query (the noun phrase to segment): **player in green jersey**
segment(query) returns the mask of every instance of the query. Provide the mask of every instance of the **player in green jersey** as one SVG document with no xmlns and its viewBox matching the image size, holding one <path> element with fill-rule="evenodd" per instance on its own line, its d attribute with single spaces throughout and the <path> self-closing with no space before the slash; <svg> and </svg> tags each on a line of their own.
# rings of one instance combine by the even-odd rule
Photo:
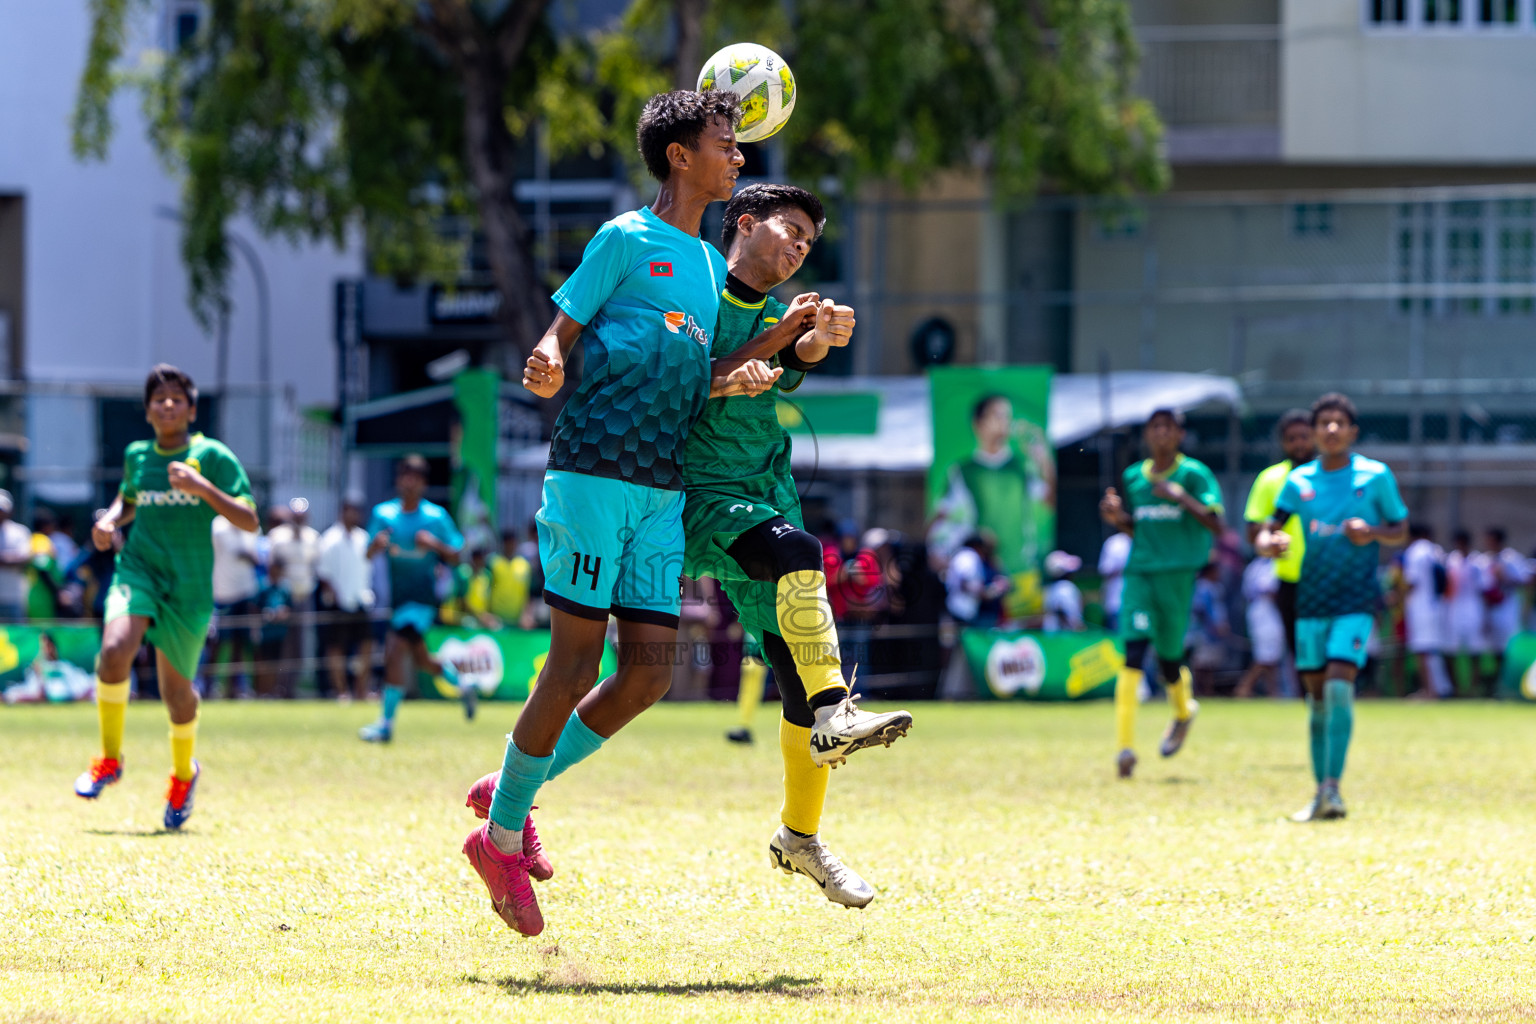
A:
<svg viewBox="0 0 1536 1024">
<path fill-rule="evenodd" d="M 683 471 L 686 494 L 684 574 L 718 579 L 772 668 L 784 704 L 779 732 L 785 784 L 780 827 L 770 841 L 771 863 L 788 873 L 802 873 L 815 880 L 829 899 L 848 906 L 864 906 L 875 896 L 872 888 L 828 850 L 818 836 L 831 765 L 844 762 L 849 753 L 879 743 L 887 745 L 909 729 L 912 717 L 904 711 L 874 714 L 858 709 L 844 684 L 835 628 L 827 595 L 820 542 L 805 531 L 791 468 L 791 439 L 777 418 L 777 393 L 794 390 L 833 348 L 847 345 L 854 326 L 853 310 L 812 294 L 799 295 L 789 307 L 767 293 L 796 273 L 825 224 L 822 204 L 812 193 L 791 186 L 759 184 L 740 190 L 726 205 L 722 238 L 728 271 L 711 352 L 719 368 L 747 358 L 767 358 L 781 373 L 773 389 L 755 396 L 712 399 L 687 438 Z M 762 685 L 762 677 L 749 666 L 742 686 Z"/>
<path fill-rule="evenodd" d="M 221 514 L 239 529 L 255 533 L 259 525 L 248 478 L 238 459 L 223 444 L 190 431 L 197 414 L 197 390 L 189 376 L 164 363 L 153 368 L 145 383 L 146 418 L 155 433 L 155 441 L 137 441 L 127 448 L 122 485 L 110 508 L 93 526 L 93 542 L 100 551 L 110 549 L 116 529 L 134 524 L 116 560 L 116 571 L 106 599 L 105 623 L 95 685 L 103 753 L 76 781 L 75 793 L 92 800 L 123 775 L 121 750 L 131 664 L 144 639 L 155 646 L 160 691 L 170 716 L 173 767 L 164 818 L 165 828 L 178 829 L 191 813 L 200 769 L 193 756 L 199 703 L 192 684 L 213 611 L 211 523 Z"/>
<path fill-rule="evenodd" d="M 1116 708 L 1119 777 L 1130 778 L 1137 760 L 1133 748 L 1136 709 L 1148 643 L 1155 651 L 1174 715 L 1160 746 L 1162 757 L 1171 757 L 1181 748 L 1199 707 L 1192 695 L 1191 676 L 1182 661 L 1196 575 L 1209 560 L 1212 538 L 1223 531 L 1221 493 L 1213 473 L 1202 463 L 1179 452 L 1185 435 L 1182 416 L 1172 409 L 1158 409 L 1149 417 L 1142 436 L 1151 457 L 1128 468 L 1123 476 L 1124 495 L 1110 487 L 1099 505 L 1102 519 L 1134 538 L 1127 568 L 1119 622 L 1127 660 L 1117 679 Z"/>
</svg>

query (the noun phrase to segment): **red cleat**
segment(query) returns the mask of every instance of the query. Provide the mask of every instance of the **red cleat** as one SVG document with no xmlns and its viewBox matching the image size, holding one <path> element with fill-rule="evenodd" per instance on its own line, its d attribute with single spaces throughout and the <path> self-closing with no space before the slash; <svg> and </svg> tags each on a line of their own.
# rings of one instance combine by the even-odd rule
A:
<svg viewBox="0 0 1536 1024">
<path fill-rule="evenodd" d="M 544 850 L 530 814 L 525 820 L 523 828 L 523 853 L 527 861 L 528 874 L 535 880 L 548 881 L 554 874 L 552 863 Z M 487 819 L 499 777 L 499 772 L 492 772 L 482 777 L 472 785 L 467 795 L 466 804 L 479 819 Z"/>
<path fill-rule="evenodd" d="M 535 936 L 543 931 L 544 921 L 531 885 L 525 857 L 522 853 L 509 855 L 501 852 L 490 838 L 487 825 L 478 826 L 466 839 L 462 849 L 486 886 L 490 896 L 493 909 L 508 926 L 527 936 Z"/>
</svg>

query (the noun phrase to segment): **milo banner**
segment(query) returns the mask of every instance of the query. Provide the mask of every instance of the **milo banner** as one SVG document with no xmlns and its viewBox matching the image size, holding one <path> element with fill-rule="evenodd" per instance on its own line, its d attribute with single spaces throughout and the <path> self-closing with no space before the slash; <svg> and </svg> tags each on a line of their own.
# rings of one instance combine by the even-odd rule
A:
<svg viewBox="0 0 1536 1024">
<path fill-rule="evenodd" d="M 1499 684 L 1499 697 L 1536 702 L 1536 632 L 1521 632 L 1512 638 L 1505 650 L 1502 676 Z"/>
<path fill-rule="evenodd" d="M 1004 601 L 1008 619 L 1039 612 L 1041 603 L 1041 561 L 1054 545 L 1056 488 L 1054 453 L 1047 431 L 1051 368 L 1001 366 L 997 367 L 936 367 L 929 371 L 933 425 L 934 461 L 929 473 L 928 493 L 933 522 L 928 539 L 930 549 L 947 559 L 974 535 L 994 551 L 993 564 L 1010 577 L 1014 585 Z"/>
<path fill-rule="evenodd" d="M 487 631 L 435 626 L 427 632 L 426 645 L 434 655 L 455 665 L 462 681 L 473 683 L 485 699 L 516 701 L 526 700 L 547 657 L 551 642 L 549 630 L 518 631 L 514 630 Z M 440 677 L 417 687 L 422 698 L 459 699 L 458 691 Z M 613 649 L 605 645 L 600 671 L 600 679 L 613 672 L 617 663 Z"/>
<path fill-rule="evenodd" d="M 1047 701 L 1082 700 L 1113 697 L 1117 675 L 1125 660 L 1114 635 L 1100 631 L 1047 633 L 1012 631 L 963 630 L 961 636 L 961 646 L 978 695 L 983 699 L 1017 699 Z"/>
<path fill-rule="evenodd" d="M 462 370 L 453 380 L 457 420 L 451 439 L 452 484 L 451 491 L 453 516 L 465 539 L 465 553 L 478 549 L 497 550 L 496 488 L 500 409 L 500 377 L 493 371 L 478 368 Z"/>
<path fill-rule="evenodd" d="M 94 668 L 100 642 L 100 630 L 93 625 L 47 625 L 0 625 L 0 698 L 6 703 L 59 702 L 91 698 L 94 693 Z"/>
</svg>

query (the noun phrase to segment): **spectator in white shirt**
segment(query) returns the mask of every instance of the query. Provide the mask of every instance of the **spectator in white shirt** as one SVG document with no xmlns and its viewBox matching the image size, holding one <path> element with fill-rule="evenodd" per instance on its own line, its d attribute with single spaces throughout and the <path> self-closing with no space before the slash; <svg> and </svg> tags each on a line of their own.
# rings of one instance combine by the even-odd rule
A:
<svg viewBox="0 0 1536 1024">
<path fill-rule="evenodd" d="M 373 568 L 367 553 L 369 541 L 363 525 L 365 514 L 362 499 L 349 497 L 343 504 L 341 518 L 320 537 L 317 570 L 321 609 L 329 621 L 323 632 L 326 660 L 332 688 L 339 700 L 350 700 L 349 693 L 359 700 L 367 699 L 372 680 L 373 644 L 371 613 L 375 603 Z M 358 665 L 350 692 L 347 684 L 347 656 L 355 650 Z"/>
<path fill-rule="evenodd" d="M 25 526 L 11 518 L 15 500 L 8 491 L 0 490 L 0 621 L 23 621 L 26 617 L 26 604 L 29 588 L 27 568 L 32 558 L 32 532 Z"/>
<path fill-rule="evenodd" d="M 291 598 L 291 627 L 284 636 L 280 657 L 286 665 L 312 665 L 318 653 L 315 631 L 315 598 L 319 557 L 320 534 L 307 521 L 309 501 L 301 496 L 289 500 L 287 519 L 271 530 L 269 537 L 272 560 L 282 562 L 282 585 Z M 280 691 L 292 696 L 299 672 L 284 671 Z M 317 688 L 324 689 L 324 684 L 317 678 Z"/>
<path fill-rule="evenodd" d="M 1420 688 L 1408 696 L 1416 699 L 1436 700 L 1451 696 L 1453 687 L 1443 659 L 1443 598 L 1448 586 L 1442 549 L 1434 542 L 1432 532 L 1426 524 L 1410 524 L 1410 543 L 1403 553 L 1403 577 L 1408 590 L 1404 605 L 1407 646 L 1419 665 Z"/>
<path fill-rule="evenodd" d="M 213 521 L 211 528 L 214 558 L 212 577 L 212 586 L 215 605 L 215 627 L 207 652 L 206 662 L 216 663 L 226 643 L 229 650 L 224 689 L 226 698 L 234 698 L 239 691 L 238 673 L 251 671 L 244 658 L 251 647 L 258 612 L 255 600 L 260 588 L 257 572 L 258 549 L 256 535 L 239 529 L 221 516 Z M 218 687 L 209 686 L 209 696 L 213 695 Z"/>
<path fill-rule="evenodd" d="M 971 535 L 952 556 L 945 573 L 946 607 L 950 615 L 962 625 L 983 628 L 995 626 L 999 620 L 1002 598 L 1012 586 L 1008 577 L 992 565 L 991 560 L 995 545 L 985 533 Z"/>
<path fill-rule="evenodd" d="M 1252 662 L 1235 689 L 1234 697 L 1253 697 L 1256 683 L 1263 682 L 1267 695 L 1278 696 L 1280 667 L 1286 651 L 1286 631 L 1276 598 L 1279 589 L 1274 560 L 1257 556 L 1245 569 L 1242 582 L 1242 592 L 1246 602 L 1246 618 L 1251 649 Z"/>
<path fill-rule="evenodd" d="M 1097 569 L 1102 579 L 1101 590 L 1101 601 L 1105 616 L 1105 627 L 1113 632 L 1118 629 L 1118 618 L 1124 586 L 1124 574 L 1132 548 L 1133 541 L 1131 535 L 1117 530 L 1104 542 L 1099 555 Z"/>
<path fill-rule="evenodd" d="M 1450 656 L 1459 671 L 1461 656 L 1466 656 L 1468 663 L 1468 693 L 1474 689 L 1480 660 L 1488 648 L 1487 627 L 1487 610 L 1484 593 L 1487 588 L 1487 559 L 1472 548 L 1470 531 L 1458 529 L 1453 535 L 1453 548 L 1445 557 L 1446 592 L 1443 608 L 1445 615 L 1445 655 Z"/>
<path fill-rule="evenodd" d="M 1533 578 L 1531 563 L 1519 551 L 1508 545 L 1506 530 L 1496 526 L 1485 531 L 1484 555 L 1486 562 L 1484 599 L 1488 610 L 1489 646 L 1495 662 L 1495 671 L 1489 683 L 1489 695 L 1493 694 L 1502 675 L 1505 650 L 1513 636 L 1520 631 L 1522 615 L 1521 594 Z"/>
<path fill-rule="evenodd" d="M 1063 551 L 1052 551 L 1046 558 L 1044 565 L 1046 576 L 1054 580 L 1046 589 L 1043 601 L 1044 617 L 1042 627 L 1045 632 L 1080 631 L 1085 630 L 1082 593 L 1070 577 L 1081 568 L 1082 559 Z"/>
</svg>

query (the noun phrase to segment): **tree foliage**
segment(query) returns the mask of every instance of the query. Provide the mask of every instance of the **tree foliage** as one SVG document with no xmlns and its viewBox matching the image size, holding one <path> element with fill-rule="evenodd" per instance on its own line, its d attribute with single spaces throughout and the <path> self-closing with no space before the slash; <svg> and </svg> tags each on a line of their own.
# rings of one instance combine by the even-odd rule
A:
<svg viewBox="0 0 1536 1024">
<path fill-rule="evenodd" d="M 1137 52 L 1125 0 L 731 0 L 633 0 L 619 24 L 558 33 L 543 0 L 207 0 L 201 30 L 186 46 L 122 67 L 131 26 L 152 0 L 90 0 L 93 29 L 75 115 L 75 146 L 81 158 L 102 158 L 111 140 L 110 101 L 125 85 L 143 93 L 155 148 L 183 180 L 184 249 L 195 313 L 210 324 L 226 309 L 230 261 L 223 228 L 236 213 L 249 214 L 262 231 L 296 239 L 342 240 L 360 225 L 374 271 L 452 278 L 462 253 L 441 231 L 444 216 L 470 217 L 479 228 L 499 288 L 508 340 L 526 350 L 547 321 L 547 284 L 535 276 L 529 234 L 511 197 L 516 154 L 539 126 L 555 154 L 606 144 L 634 159 L 633 124 L 647 96 L 693 80 L 702 57 L 724 43 L 754 38 L 787 57 L 798 79 L 797 110 L 782 136 L 792 175 L 812 179 L 834 173 L 850 185 L 891 178 L 913 187 L 940 170 L 972 167 L 988 175 L 1000 197 L 1027 196 L 1043 186 L 1106 195 L 1160 189 L 1166 181 L 1157 116 L 1132 90 Z"/>
</svg>

